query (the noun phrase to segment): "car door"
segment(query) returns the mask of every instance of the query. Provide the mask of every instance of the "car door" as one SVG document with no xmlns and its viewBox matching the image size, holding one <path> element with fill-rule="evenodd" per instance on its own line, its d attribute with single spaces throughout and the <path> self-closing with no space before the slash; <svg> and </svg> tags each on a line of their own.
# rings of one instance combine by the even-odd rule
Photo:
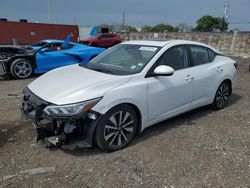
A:
<svg viewBox="0 0 250 188">
<path fill-rule="evenodd" d="M 113 45 L 113 39 L 112 41 L 113 37 L 112 38 L 113 34 L 102 34 L 101 37 L 100 42 L 102 43 L 100 43 L 102 47 L 108 47 Z"/>
<path fill-rule="evenodd" d="M 159 119 L 172 115 L 185 110 L 192 106 L 192 100 L 193 86 L 192 82 L 193 78 L 189 71 L 188 66 L 188 57 L 187 48 L 184 46 L 176 46 L 168 50 L 163 54 L 152 68 L 154 68 L 160 65 L 166 65 L 172 67 L 175 71 L 172 76 L 151 76 L 147 78 L 148 90 L 148 115 L 149 121 L 153 121 Z"/>
<path fill-rule="evenodd" d="M 98 42 L 97 43 L 98 47 L 105 47 L 107 44 L 107 39 L 105 34 L 102 34 L 98 36 Z"/>
<path fill-rule="evenodd" d="M 190 74 L 192 74 L 194 78 L 193 83 L 193 105 L 196 106 L 202 105 L 204 104 L 208 104 L 211 99 L 211 96 L 214 95 L 214 88 L 217 87 L 218 82 L 217 84 L 216 80 L 219 80 L 218 77 L 220 74 L 217 70 L 217 65 L 213 62 L 215 55 L 213 51 L 205 47 L 200 46 L 196 45 L 191 45 L 189 46 L 192 62 L 192 66 L 190 69 Z"/>
<path fill-rule="evenodd" d="M 74 46 L 72 45 L 67 49 L 63 49 L 51 48 L 44 51 L 42 51 L 36 54 L 36 61 L 37 67 L 35 71 L 35 72 L 40 73 L 49 71 L 56 68 L 64 66 L 73 64 L 79 62 L 75 58 L 69 55 L 67 55 L 67 52 L 70 52 Z"/>
<path fill-rule="evenodd" d="M 107 47 L 113 46 L 115 43 L 115 35 L 113 34 L 108 34 L 107 37 Z"/>
</svg>

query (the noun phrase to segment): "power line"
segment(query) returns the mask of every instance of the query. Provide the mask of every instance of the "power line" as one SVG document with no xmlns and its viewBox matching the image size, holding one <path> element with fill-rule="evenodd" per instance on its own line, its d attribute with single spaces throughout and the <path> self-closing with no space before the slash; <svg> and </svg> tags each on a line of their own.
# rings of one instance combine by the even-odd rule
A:
<svg viewBox="0 0 250 188">
<path fill-rule="evenodd" d="M 51 2 L 52 1 L 48 0 L 48 7 L 49 19 L 49 23 L 51 23 Z"/>
<path fill-rule="evenodd" d="M 244 22 L 246 24 L 250 24 L 250 21 L 248 20 L 243 19 L 241 18 L 235 17 L 230 15 L 230 18 L 237 20 L 241 22 Z"/>
<path fill-rule="evenodd" d="M 250 23 L 236 22 L 230 22 L 230 24 L 235 25 L 246 25 L 250 24 Z"/>
</svg>

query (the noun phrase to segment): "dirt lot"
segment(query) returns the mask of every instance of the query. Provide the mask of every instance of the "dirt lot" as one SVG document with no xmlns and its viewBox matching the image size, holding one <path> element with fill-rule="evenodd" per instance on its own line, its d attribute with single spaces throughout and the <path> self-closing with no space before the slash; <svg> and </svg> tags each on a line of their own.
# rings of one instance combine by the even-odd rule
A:
<svg viewBox="0 0 250 188">
<path fill-rule="evenodd" d="M 250 187 L 250 73 L 248 67 L 250 59 L 235 58 L 240 62 L 238 73 L 238 84 L 230 100 L 228 107 L 220 111 L 213 111 L 208 107 L 204 107 L 163 122 L 147 129 L 135 138 L 130 146 L 120 151 L 112 153 L 105 153 L 98 148 L 82 149 L 72 151 L 56 150 L 50 150 L 35 142 L 36 133 L 31 123 L 20 120 L 20 95 L 23 87 L 34 79 L 22 80 L 0 81 L 0 187 L 172 187 Z M 36 169 L 30 172 L 25 170 L 46 167 L 52 167 L 42 174 L 42 169 Z"/>
</svg>

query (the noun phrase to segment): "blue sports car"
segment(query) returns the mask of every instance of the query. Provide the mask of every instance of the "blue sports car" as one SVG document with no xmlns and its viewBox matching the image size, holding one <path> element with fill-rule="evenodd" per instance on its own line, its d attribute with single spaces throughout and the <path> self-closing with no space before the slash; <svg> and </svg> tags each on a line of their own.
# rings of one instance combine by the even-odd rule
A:
<svg viewBox="0 0 250 188">
<path fill-rule="evenodd" d="M 60 40 L 46 40 L 40 41 L 40 45 L 31 46 L 32 49 L 27 49 L 19 48 L 15 47 L 5 46 L 0 47 L 0 77 L 7 77 L 11 76 L 22 79 L 30 77 L 33 74 L 40 73 L 44 73 L 56 68 L 64 66 L 78 63 L 82 64 L 86 64 L 90 60 L 101 53 L 106 49 L 93 47 L 71 42 L 66 37 L 66 41 Z"/>
<path fill-rule="evenodd" d="M 65 41 L 63 40 L 50 39 L 47 39 L 39 41 L 37 43 L 31 46 L 26 47 L 26 49 L 31 50 L 36 50 L 44 46 L 47 46 L 49 48 L 58 47 L 62 45 Z"/>
</svg>

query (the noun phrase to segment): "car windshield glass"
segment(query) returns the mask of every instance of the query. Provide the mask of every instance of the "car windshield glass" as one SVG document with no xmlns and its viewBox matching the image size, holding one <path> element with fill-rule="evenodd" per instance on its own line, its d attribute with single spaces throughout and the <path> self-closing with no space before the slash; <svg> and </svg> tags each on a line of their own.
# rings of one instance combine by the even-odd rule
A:
<svg viewBox="0 0 250 188">
<path fill-rule="evenodd" d="M 126 75 L 135 74 L 141 72 L 142 70 L 157 52 L 159 51 L 160 47 L 150 46 L 141 45 L 125 44 L 115 45 L 114 47 L 107 50 L 106 51 L 90 61 L 86 66 L 86 67 L 90 69 L 117 75 Z"/>
<path fill-rule="evenodd" d="M 33 46 L 44 46 L 48 43 L 47 42 L 43 42 L 41 41 L 37 43 Z"/>
</svg>

